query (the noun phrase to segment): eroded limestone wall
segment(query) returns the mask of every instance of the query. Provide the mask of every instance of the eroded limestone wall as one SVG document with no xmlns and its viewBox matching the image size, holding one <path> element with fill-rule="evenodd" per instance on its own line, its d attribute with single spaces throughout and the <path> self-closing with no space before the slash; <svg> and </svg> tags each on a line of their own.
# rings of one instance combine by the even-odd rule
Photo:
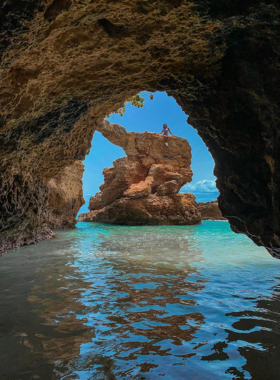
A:
<svg viewBox="0 0 280 380">
<path fill-rule="evenodd" d="M 76 223 L 76 216 L 80 209 L 85 203 L 83 196 L 83 184 L 82 179 L 84 171 L 84 166 L 81 161 L 77 161 L 73 164 L 65 168 L 58 174 L 48 182 L 48 203 L 49 211 L 47 224 L 53 229 L 61 229 L 74 228 Z"/>
</svg>

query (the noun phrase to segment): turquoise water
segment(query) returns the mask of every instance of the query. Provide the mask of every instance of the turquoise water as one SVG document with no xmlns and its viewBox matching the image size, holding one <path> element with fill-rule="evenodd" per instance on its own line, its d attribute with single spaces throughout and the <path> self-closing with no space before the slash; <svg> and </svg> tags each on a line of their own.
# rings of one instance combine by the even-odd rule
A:
<svg viewBox="0 0 280 380">
<path fill-rule="evenodd" d="M 263 248 L 257 248 L 246 236 L 232 234 L 227 222 L 205 222 L 200 226 L 144 227 L 127 227 L 85 223 L 78 223 L 76 230 L 59 232 L 55 239 L 13 251 L 0 259 L 0 380 L 55 379 L 181 379 L 279 379 L 280 375 L 280 323 L 280 261 L 271 258 Z"/>
</svg>

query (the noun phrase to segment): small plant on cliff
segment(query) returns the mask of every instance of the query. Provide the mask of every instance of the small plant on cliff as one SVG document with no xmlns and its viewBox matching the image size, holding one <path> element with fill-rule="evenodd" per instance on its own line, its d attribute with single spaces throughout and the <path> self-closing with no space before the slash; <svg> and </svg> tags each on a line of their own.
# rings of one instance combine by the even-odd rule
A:
<svg viewBox="0 0 280 380">
<path fill-rule="evenodd" d="M 148 95 L 151 100 L 153 100 L 153 94 L 151 93 L 142 93 L 141 96 L 139 94 L 134 96 L 133 96 L 126 101 L 123 106 L 118 109 L 116 113 L 123 117 L 126 110 L 126 105 L 130 103 L 131 105 L 136 107 L 139 108 L 143 108 L 144 106 L 145 101 L 145 97 Z"/>
</svg>

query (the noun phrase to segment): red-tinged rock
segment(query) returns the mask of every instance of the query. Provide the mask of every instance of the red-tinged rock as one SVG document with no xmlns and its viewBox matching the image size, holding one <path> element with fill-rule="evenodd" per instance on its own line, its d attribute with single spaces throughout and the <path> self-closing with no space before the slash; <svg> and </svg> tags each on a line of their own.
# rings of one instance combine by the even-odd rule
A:
<svg viewBox="0 0 280 380">
<path fill-rule="evenodd" d="M 116 201 L 100 210 L 91 211 L 88 213 L 81 214 L 79 217 L 79 221 L 95 222 L 125 225 L 188 225 L 199 224 L 201 220 L 200 215 L 196 207 L 195 198 L 192 194 L 179 194 L 171 196 L 164 196 L 160 197 L 153 194 L 143 199 L 138 199 L 122 198 Z"/>
<path fill-rule="evenodd" d="M 124 197 L 127 197 L 132 199 L 136 199 L 146 197 L 151 193 L 151 187 L 145 181 L 141 181 L 141 182 L 134 184 L 131 185 L 124 193 Z"/>
<path fill-rule="evenodd" d="M 174 194 L 178 193 L 180 187 L 179 186 L 177 182 L 178 181 L 172 180 L 167 182 L 166 182 L 158 187 L 156 195 L 157 194 L 158 196 L 171 195 L 169 194 Z"/>
<path fill-rule="evenodd" d="M 95 196 L 90 198 L 89 209 L 96 209 L 94 210 L 102 209 L 104 206 L 104 204 L 102 200 L 102 193 L 97 193 Z"/>
<path fill-rule="evenodd" d="M 192 180 L 192 172 L 190 168 L 191 160 L 191 150 L 187 140 L 174 136 L 170 145 L 166 146 L 163 138 L 156 133 L 127 133 L 124 128 L 118 125 L 113 125 L 106 121 L 97 129 L 113 143 L 120 146 L 127 152 L 128 156 L 114 161 L 113 167 L 104 169 L 104 184 L 100 186 L 101 192 L 91 198 L 89 206 L 90 212 L 80 215 L 79 220 L 128 225 L 159 224 L 196 224 L 200 222 L 200 215 L 196 208 L 194 195 L 188 194 L 177 194 L 182 186 Z"/>
</svg>

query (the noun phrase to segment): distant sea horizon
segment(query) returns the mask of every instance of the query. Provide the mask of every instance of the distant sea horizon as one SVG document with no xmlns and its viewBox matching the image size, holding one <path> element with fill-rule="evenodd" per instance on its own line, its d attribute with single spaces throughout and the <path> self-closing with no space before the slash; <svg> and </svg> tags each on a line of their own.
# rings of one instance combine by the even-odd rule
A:
<svg viewBox="0 0 280 380">
<path fill-rule="evenodd" d="M 208 192 L 199 192 L 193 191 L 189 193 L 191 193 L 194 194 L 196 198 L 196 202 L 209 202 L 213 201 L 217 199 L 219 195 L 219 193 L 218 191 Z M 180 192 L 183 193 L 185 192 Z"/>
</svg>

